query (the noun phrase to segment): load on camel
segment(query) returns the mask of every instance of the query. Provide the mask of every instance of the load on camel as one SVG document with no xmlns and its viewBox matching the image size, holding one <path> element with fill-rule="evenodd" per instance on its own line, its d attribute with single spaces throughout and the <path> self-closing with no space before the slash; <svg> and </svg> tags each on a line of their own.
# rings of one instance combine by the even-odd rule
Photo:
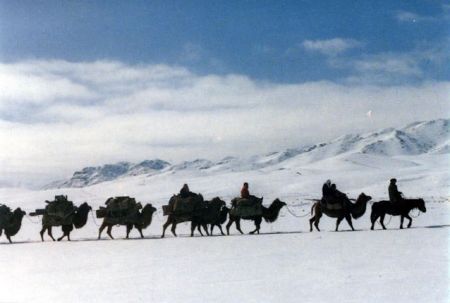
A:
<svg viewBox="0 0 450 303">
<path fill-rule="evenodd" d="M 108 198 L 105 203 L 106 207 L 101 206 L 96 212 L 97 218 L 104 218 L 102 224 L 99 229 L 98 239 L 100 239 L 102 231 L 107 227 L 107 233 L 111 239 L 114 239 L 111 233 L 113 225 L 122 225 L 126 226 L 126 238 L 129 239 L 129 234 L 133 227 L 133 226 L 139 231 L 141 238 L 144 238 L 142 231 L 150 225 L 152 221 L 153 213 L 157 210 L 150 204 L 146 204 L 142 209 L 142 204 L 133 198 L 126 196 Z"/>
<path fill-rule="evenodd" d="M 17 234 L 20 230 L 23 217 L 26 213 L 19 208 L 18 208 L 13 211 L 6 205 L 0 204 L 0 237 L 4 231 L 9 243 L 12 243 L 11 237 Z"/>
<path fill-rule="evenodd" d="M 174 236 L 177 236 L 176 232 L 176 228 L 177 224 L 183 222 L 192 221 L 195 214 L 199 213 L 202 209 L 206 208 L 206 204 L 204 200 L 202 195 L 191 192 L 186 184 L 185 184 L 178 194 L 171 197 L 168 204 L 162 206 L 164 216 L 168 216 L 167 221 L 164 223 L 161 238 L 164 238 L 166 229 L 170 225 L 172 224 L 171 231 Z"/>
<path fill-rule="evenodd" d="M 230 211 L 229 217 L 229 221 L 226 226 L 228 236 L 231 224 L 236 223 L 236 228 L 242 235 L 243 233 L 240 227 L 240 221 L 241 219 L 254 221 L 256 229 L 252 231 L 251 230 L 250 234 L 259 233 L 261 223 L 263 218 L 268 223 L 276 222 L 280 211 L 282 207 L 286 205 L 286 203 L 278 199 L 278 198 L 273 201 L 269 207 L 262 205 L 263 198 L 251 199 L 237 198 L 232 199 L 232 207 Z"/>
<path fill-rule="evenodd" d="M 62 226 L 63 235 L 57 240 L 60 241 L 66 236 L 70 242 L 70 233 L 74 227 L 78 229 L 81 228 L 86 224 L 89 212 L 92 208 L 85 202 L 78 207 L 73 204 L 73 202 L 68 200 L 67 196 L 61 195 L 57 195 L 53 201 L 45 201 L 48 205 L 43 209 L 37 209 L 29 216 L 34 216 L 43 215 L 42 222 L 42 228 L 40 232 L 41 240 L 44 241 L 43 235 L 47 229 L 48 234 L 53 241 L 55 240 L 52 234 L 52 227 L 57 226 Z"/>
</svg>

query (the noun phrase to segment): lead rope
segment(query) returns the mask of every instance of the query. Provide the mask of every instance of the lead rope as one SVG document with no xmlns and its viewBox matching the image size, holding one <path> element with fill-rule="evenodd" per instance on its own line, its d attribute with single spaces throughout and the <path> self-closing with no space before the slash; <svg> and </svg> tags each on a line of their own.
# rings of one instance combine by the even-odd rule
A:
<svg viewBox="0 0 450 303">
<path fill-rule="evenodd" d="M 29 215 L 26 215 L 26 217 L 31 223 L 36 224 L 40 224 L 40 221 L 36 221 L 36 222 L 32 220 L 31 219 Z"/>
<path fill-rule="evenodd" d="M 297 218 L 300 218 L 305 217 L 309 215 L 309 212 L 308 212 L 303 215 L 296 215 L 288 206 L 287 204 L 286 207 L 286 208 L 291 215 Z"/>
<path fill-rule="evenodd" d="M 92 219 L 95 225 L 98 227 L 100 226 L 97 222 L 96 218 L 94 216 L 92 208 L 90 211 Z"/>
</svg>

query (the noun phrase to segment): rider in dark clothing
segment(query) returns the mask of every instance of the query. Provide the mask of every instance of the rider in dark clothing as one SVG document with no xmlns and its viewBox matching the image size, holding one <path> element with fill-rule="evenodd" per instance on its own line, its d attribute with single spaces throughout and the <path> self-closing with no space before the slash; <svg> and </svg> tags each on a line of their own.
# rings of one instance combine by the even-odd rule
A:
<svg viewBox="0 0 450 303">
<path fill-rule="evenodd" d="M 185 183 L 181 189 L 179 194 L 181 198 L 186 198 L 196 196 L 196 194 L 190 191 L 190 190 L 187 184 L 186 185 Z"/>
<path fill-rule="evenodd" d="M 390 184 L 388 188 L 389 196 L 390 201 L 393 203 L 397 203 L 402 201 L 403 200 L 402 195 L 402 193 L 398 191 L 398 189 L 396 183 L 397 180 L 394 178 L 390 180 Z"/>
<path fill-rule="evenodd" d="M 332 189 L 331 186 L 331 182 L 332 181 L 328 180 L 323 184 L 322 190 L 323 198 L 326 198 L 333 195 Z"/>
</svg>

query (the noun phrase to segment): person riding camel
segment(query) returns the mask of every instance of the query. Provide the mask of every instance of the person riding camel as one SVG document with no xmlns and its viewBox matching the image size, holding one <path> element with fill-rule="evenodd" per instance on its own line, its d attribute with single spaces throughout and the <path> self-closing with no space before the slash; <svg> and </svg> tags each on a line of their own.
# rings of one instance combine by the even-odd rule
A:
<svg viewBox="0 0 450 303">
<path fill-rule="evenodd" d="M 390 183 L 388 188 L 389 198 L 392 203 L 398 203 L 402 201 L 403 201 L 402 194 L 403 193 L 399 192 L 396 184 L 397 180 L 394 178 L 393 177 L 390 181 Z"/>
<path fill-rule="evenodd" d="M 243 186 L 241 190 L 241 198 L 248 199 L 250 198 L 249 187 L 249 186 L 247 182 L 246 181 L 243 185 Z"/>
<path fill-rule="evenodd" d="M 191 192 L 187 184 L 184 184 L 180 191 L 179 196 L 182 198 L 186 198 L 191 197 L 196 195 L 195 193 Z"/>
<path fill-rule="evenodd" d="M 343 207 L 347 207 L 347 202 L 349 202 L 347 195 L 337 190 L 336 184 L 332 184 L 330 180 L 327 180 L 324 184 L 322 188 L 322 192 L 323 196 L 321 200 L 322 205 L 330 204 L 334 204 L 341 203 Z"/>
<path fill-rule="evenodd" d="M 322 189 L 323 199 L 327 199 L 329 197 L 333 195 L 332 189 L 331 187 L 332 185 L 330 180 L 329 179 L 323 184 Z"/>
<path fill-rule="evenodd" d="M 244 182 L 241 191 L 241 198 L 250 200 L 254 201 L 258 201 L 259 199 L 259 198 L 255 196 L 250 194 L 249 191 L 249 184 L 246 182 Z"/>
</svg>

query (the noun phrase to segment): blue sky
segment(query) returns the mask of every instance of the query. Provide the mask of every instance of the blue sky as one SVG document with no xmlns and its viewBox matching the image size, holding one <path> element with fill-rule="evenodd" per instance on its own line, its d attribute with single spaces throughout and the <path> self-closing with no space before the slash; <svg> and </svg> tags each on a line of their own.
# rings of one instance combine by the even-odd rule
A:
<svg viewBox="0 0 450 303">
<path fill-rule="evenodd" d="M 341 52 L 339 59 L 345 61 L 381 53 L 404 53 L 429 50 L 434 47 L 436 52 L 448 48 L 450 8 L 440 1 L 2 1 L 0 5 L 0 58 L 3 62 L 34 58 L 55 58 L 73 61 L 89 61 L 101 59 L 111 59 L 133 64 L 140 63 L 160 63 L 181 65 L 201 74 L 213 73 L 218 74 L 234 73 L 247 75 L 255 79 L 287 83 L 320 80 L 341 80 L 354 72 L 348 67 L 331 67 L 327 56 L 320 52 L 305 49 L 302 44 L 306 41 L 328 40 L 336 38 L 357 41 L 358 45 Z M 450 75 L 449 69 L 435 70 L 442 65 L 423 63 L 423 72 L 420 76 L 410 77 L 404 81 L 416 81 L 424 78 L 447 79 Z"/>
<path fill-rule="evenodd" d="M 368 131 L 386 127 L 399 127 L 415 121 L 450 117 L 450 45 L 449 40 L 450 2 L 424 1 L 6 1 L 0 1 L 0 140 L 2 144 L 0 185 L 40 184 L 70 175 L 73 171 L 89 165 L 159 158 L 173 162 L 197 158 L 219 159 L 228 156 L 248 156 L 326 141 L 344 134 Z"/>
</svg>

